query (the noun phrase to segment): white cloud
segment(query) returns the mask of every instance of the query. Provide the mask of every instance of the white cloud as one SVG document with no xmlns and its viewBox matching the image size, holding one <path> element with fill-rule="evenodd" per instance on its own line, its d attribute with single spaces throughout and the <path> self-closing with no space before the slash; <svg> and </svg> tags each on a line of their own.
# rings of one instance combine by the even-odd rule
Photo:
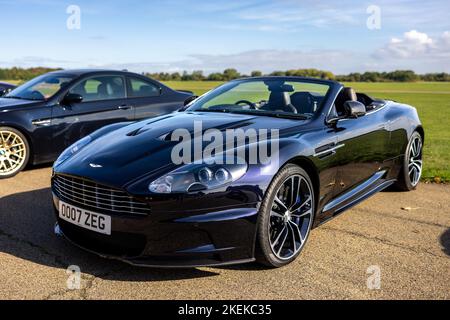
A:
<svg viewBox="0 0 450 320">
<path fill-rule="evenodd" d="M 277 70 L 283 70 L 305 68 L 314 68 L 336 72 L 348 72 L 354 70 L 355 63 L 359 58 L 350 52 L 325 50 L 304 51 L 298 50 L 254 50 L 237 53 L 213 55 L 209 54 L 195 54 L 184 60 L 161 63 L 142 63 L 118 64 L 103 66 L 104 67 L 119 69 L 126 69 L 137 72 L 175 72 L 201 70 L 208 74 L 213 72 L 222 71 L 227 68 L 235 68 L 242 73 L 249 73 L 254 70 L 258 70 L 267 73 Z"/>
<path fill-rule="evenodd" d="M 24 68 L 41 67 L 49 67 L 53 68 L 68 67 L 68 68 L 73 67 L 79 64 L 80 62 L 71 61 L 67 60 L 59 59 L 55 59 L 37 56 L 25 56 L 23 57 L 14 59 L 10 61 L 1 61 L 0 63 L 1 67 L 20 67 Z"/>
<path fill-rule="evenodd" d="M 389 43 L 382 48 L 375 54 L 375 58 L 398 59 L 406 59 L 413 58 L 415 59 L 427 57 L 431 59 L 441 56 L 450 56 L 450 32 L 448 31 L 444 32 L 440 37 L 434 39 L 425 33 L 419 32 L 415 30 L 408 31 L 410 32 L 405 32 L 402 38 L 392 38 Z"/>
<path fill-rule="evenodd" d="M 338 50 L 253 50 L 229 54 L 193 54 L 183 60 L 158 63 L 138 63 L 109 65 L 104 67 L 120 69 L 127 69 L 138 72 L 176 72 L 202 70 L 207 74 L 223 70 L 230 67 L 238 69 L 242 73 L 249 73 L 255 69 L 267 73 L 277 70 L 283 70 L 305 68 L 314 68 L 331 71 L 336 74 L 342 74 L 351 72 L 378 71 L 389 71 L 399 69 L 411 69 L 419 73 L 432 72 L 450 72 L 450 31 L 446 31 L 440 36 L 432 38 L 427 34 L 416 30 L 412 30 L 404 33 L 402 37 L 392 37 L 390 42 L 375 52 L 375 54 Z"/>
<path fill-rule="evenodd" d="M 357 25 L 364 21 L 364 16 L 365 10 L 364 6 L 354 6 L 350 8 L 342 9 L 338 9 L 328 4 L 314 1 L 285 1 L 287 0 L 256 8 L 250 8 L 236 13 L 237 18 L 241 20 L 256 23 L 267 23 L 296 26 L 305 26 L 322 27 L 334 25 Z"/>
</svg>

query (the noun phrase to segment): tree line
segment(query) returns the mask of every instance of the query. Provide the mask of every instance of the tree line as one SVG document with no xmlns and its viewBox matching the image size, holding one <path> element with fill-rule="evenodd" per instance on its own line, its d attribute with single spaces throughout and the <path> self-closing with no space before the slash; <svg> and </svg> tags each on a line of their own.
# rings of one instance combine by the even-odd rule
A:
<svg viewBox="0 0 450 320">
<path fill-rule="evenodd" d="M 413 71 L 409 70 L 398 70 L 390 72 L 375 72 L 353 73 L 346 75 L 335 75 L 329 71 L 314 69 L 296 69 L 284 71 L 276 71 L 266 74 L 260 71 L 253 71 L 249 74 L 241 74 L 235 69 L 229 68 L 221 72 L 217 72 L 205 75 L 203 71 L 164 73 L 166 72 L 154 73 L 142 73 L 151 78 L 161 81 L 227 81 L 239 78 L 248 77 L 254 77 L 266 75 L 270 76 L 296 76 L 309 77 L 334 80 L 345 82 L 403 82 L 426 81 L 450 81 L 450 74 L 446 73 L 437 73 L 417 74 Z M 5 69 L 0 68 L 0 79 L 26 81 L 45 73 L 62 69 L 45 68 L 41 67 L 27 69 L 14 67 Z"/>
<path fill-rule="evenodd" d="M 0 79 L 9 80 L 14 80 L 25 81 L 30 80 L 38 76 L 52 71 L 60 70 L 62 69 L 43 68 L 45 67 L 27 68 L 28 69 L 14 67 L 13 68 L 5 69 L 0 68 Z"/>
<path fill-rule="evenodd" d="M 450 81 L 450 74 L 446 73 L 437 73 L 417 74 L 413 71 L 409 70 L 398 70 L 390 72 L 375 72 L 353 73 L 346 75 L 334 75 L 333 72 L 314 69 L 299 69 L 283 71 L 275 71 L 268 74 L 264 74 L 260 71 L 253 71 L 249 74 L 241 74 L 235 69 L 227 69 L 220 73 L 213 73 L 206 75 L 201 71 L 194 71 L 190 73 L 186 72 L 180 73 L 176 72 L 172 73 L 145 73 L 146 76 L 162 81 L 227 81 L 239 78 L 265 76 L 293 76 L 308 77 L 332 80 L 344 82 L 404 82 L 427 81 Z"/>
</svg>

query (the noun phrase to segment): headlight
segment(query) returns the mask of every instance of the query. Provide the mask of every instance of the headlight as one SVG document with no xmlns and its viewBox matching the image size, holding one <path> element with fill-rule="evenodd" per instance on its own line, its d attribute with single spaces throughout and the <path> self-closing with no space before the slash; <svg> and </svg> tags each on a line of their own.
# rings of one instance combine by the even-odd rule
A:
<svg viewBox="0 0 450 320">
<path fill-rule="evenodd" d="M 54 167 L 58 166 L 59 165 L 64 162 L 78 152 L 92 141 L 92 140 L 91 136 L 86 136 L 69 147 L 65 150 L 63 152 L 54 163 Z"/>
<path fill-rule="evenodd" d="M 217 188 L 223 186 L 239 179 L 245 174 L 249 166 L 243 161 L 238 162 L 235 158 L 232 164 L 191 164 L 185 165 L 171 172 L 156 180 L 149 185 L 149 190 L 154 193 L 164 194 L 173 193 L 182 193 L 206 190 Z M 205 163 L 214 163 L 214 160 L 205 161 Z"/>
</svg>

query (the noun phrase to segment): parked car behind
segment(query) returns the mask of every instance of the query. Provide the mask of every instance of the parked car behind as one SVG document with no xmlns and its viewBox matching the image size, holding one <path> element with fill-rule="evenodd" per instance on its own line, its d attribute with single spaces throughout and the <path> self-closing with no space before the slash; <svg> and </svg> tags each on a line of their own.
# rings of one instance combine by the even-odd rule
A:
<svg viewBox="0 0 450 320">
<path fill-rule="evenodd" d="M 192 93 L 175 91 L 158 82 L 138 74 L 121 71 L 99 70 L 63 70 L 49 73 L 38 77 L 20 86 L 0 98 L 0 179 L 14 176 L 29 163 L 36 164 L 53 162 L 63 150 L 81 138 L 106 125 L 143 119 L 172 112 L 182 107 L 187 99 L 192 97 Z"/>
<path fill-rule="evenodd" d="M 8 83 L 2 82 L 0 82 L 0 97 L 6 94 L 10 91 L 16 88 L 16 86 Z"/>
</svg>

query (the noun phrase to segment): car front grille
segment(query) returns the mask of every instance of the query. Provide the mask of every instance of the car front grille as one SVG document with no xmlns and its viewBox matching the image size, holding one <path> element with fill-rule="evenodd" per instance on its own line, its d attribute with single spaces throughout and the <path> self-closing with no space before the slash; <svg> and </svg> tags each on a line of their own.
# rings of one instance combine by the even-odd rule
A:
<svg viewBox="0 0 450 320">
<path fill-rule="evenodd" d="M 97 212 L 138 215 L 148 215 L 150 212 L 150 207 L 146 203 L 139 201 L 125 192 L 117 189 L 113 189 L 107 186 L 97 184 L 93 182 L 81 178 L 63 175 L 55 175 L 52 180 L 52 186 L 55 193 L 61 200 L 80 207 Z"/>
</svg>

